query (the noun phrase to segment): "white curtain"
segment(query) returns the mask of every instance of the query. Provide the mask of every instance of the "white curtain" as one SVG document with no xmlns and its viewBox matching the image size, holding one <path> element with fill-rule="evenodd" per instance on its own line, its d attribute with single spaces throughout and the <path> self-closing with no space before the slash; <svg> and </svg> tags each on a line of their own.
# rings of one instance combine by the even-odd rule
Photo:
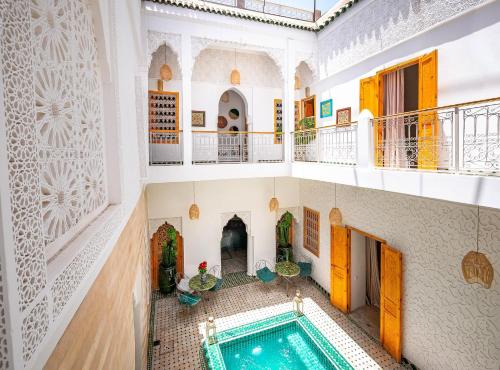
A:
<svg viewBox="0 0 500 370">
<path fill-rule="evenodd" d="M 388 118 L 385 123 L 384 144 L 384 165 L 388 167 L 407 167 L 405 135 L 404 118 Z M 404 112 L 404 70 L 400 69 L 384 75 L 384 93 L 385 115 L 390 115 Z"/>
<path fill-rule="evenodd" d="M 366 264 L 367 268 L 366 279 L 366 289 L 367 287 L 366 296 L 368 305 L 372 305 L 376 307 L 380 307 L 380 282 L 379 267 L 377 253 L 377 245 L 375 240 L 366 237 Z"/>
</svg>

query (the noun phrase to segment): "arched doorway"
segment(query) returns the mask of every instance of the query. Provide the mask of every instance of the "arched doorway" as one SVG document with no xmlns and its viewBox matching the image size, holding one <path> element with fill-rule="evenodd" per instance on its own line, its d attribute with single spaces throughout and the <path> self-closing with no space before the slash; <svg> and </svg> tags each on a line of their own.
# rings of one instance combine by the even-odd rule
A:
<svg viewBox="0 0 500 370">
<path fill-rule="evenodd" d="M 247 108 L 245 100 L 240 93 L 233 89 L 229 89 L 222 94 L 219 100 L 218 115 L 218 158 L 219 162 L 246 162 L 248 159 L 248 146 Z"/>
<path fill-rule="evenodd" d="M 153 235 L 150 242 L 151 268 L 151 285 L 153 290 L 158 289 L 159 287 L 159 271 L 162 254 L 162 248 L 164 243 L 169 241 L 169 230 L 172 229 L 175 231 L 176 259 L 176 272 L 183 274 L 184 270 L 183 243 L 183 238 L 177 230 L 169 223 L 166 222 L 158 227 L 157 231 Z"/>
<path fill-rule="evenodd" d="M 247 228 L 242 219 L 235 214 L 227 223 L 223 228 L 220 246 L 221 246 L 221 267 L 223 274 L 242 272 L 247 272 L 248 238 Z"/>
</svg>

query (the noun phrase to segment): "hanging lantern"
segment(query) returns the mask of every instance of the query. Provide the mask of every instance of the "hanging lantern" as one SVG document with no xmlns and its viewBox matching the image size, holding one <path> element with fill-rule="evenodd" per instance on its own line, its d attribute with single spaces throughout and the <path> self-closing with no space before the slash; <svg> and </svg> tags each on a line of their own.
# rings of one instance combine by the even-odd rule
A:
<svg viewBox="0 0 500 370">
<path fill-rule="evenodd" d="M 208 344 L 211 345 L 216 343 L 217 341 L 216 325 L 215 324 L 214 317 L 210 316 L 207 323 L 206 328 L 206 339 Z"/>
<path fill-rule="evenodd" d="M 304 314 L 303 305 L 303 300 L 301 296 L 300 291 L 298 288 L 296 291 L 296 294 L 293 300 L 293 311 L 297 316 L 301 316 Z"/>
<path fill-rule="evenodd" d="M 278 210 L 279 206 L 279 202 L 277 198 L 274 197 L 270 200 L 269 204 L 269 208 L 271 212 L 276 211 Z"/>
<path fill-rule="evenodd" d="M 279 202 L 277 198 L 276 197 L 276 182 L 274 177 L 273 187 L 274 185 L 273 196 L 269 203 L 269 208 L 270 212 L 273 212 L 278 210 L 279 208 Z"/>
<path fill-rule="evenodd" d="M 300 79 L 298 75 L 295 75 L 295 90 L 299 90 L 301 87 L 301 83 Z"/>
<path fill-rule="evenodd" d="M 160 68 L 160 76 L 161 80 L 168 81 L 172 79 L 172 72 L 170 68 L 167 64 L 163 64 Z"/>
<path fill-rule="evenodd" d="M 237 69 L 233 69 L 231 73 L 231 84 L 235 85 L 239 85 L 240 83 L 240 73 Z"/>
<path fill-rule="evenodd" d="M 485 254 L 479 252 L 473 251 L 469 251 L 463 259 L 462 262 L 462 271 L 465 281 L 471 284 L 477 283 L 483 286 L 484 288 L 489 289 L 492 283 L 494 275 L 494 271 L 492 266 Z"/>
<path fill-rule="evenodd" d="M 193 181 L 193 204 L 190 206 L 189 211 L 189 216 L 190 220 L 198 220 L 199 218 L 200 213 L 198 205 L 196 203 L 195 189 L 195 185 Z"/>
<path fill-rule="evenodd" d="M 329 214 L 329 220 L 331 225 L 341 225 L 342 223 L 342 217 L 340 209 L 336 208 L 332 208 Z"/>
<path fill-rule="evenodd" d="M 479 226 L 480 228 L 479 213 L 480 209 L 478 204 L 477 211 L 476 245 L 476 250 L 469 251 L 462 260 L 462 271 L 465 281 L 471 284 L 478 283 L 488 290 L 491 286 L 494 275 L 494 271 L 492 266 L 485 254 L 479 252 Z"/>
</svg>

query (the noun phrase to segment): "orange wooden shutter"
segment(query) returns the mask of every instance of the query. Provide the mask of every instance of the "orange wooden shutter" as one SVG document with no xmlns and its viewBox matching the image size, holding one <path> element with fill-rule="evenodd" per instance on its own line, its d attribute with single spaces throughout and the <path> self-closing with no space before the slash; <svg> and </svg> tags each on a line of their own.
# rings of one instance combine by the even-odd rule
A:
<svg viewBox="0 0 500 370">
<path fill-rule="evenodd" d="M 176 272 L 182 274 L 183 276 L 184 269 L 183 271 L 184 266 L 183 245 L 183 238 L 177 231 L 177 245 Z"/>
<path fill-rule="evenodd" d="M 380 106 L 379 97 L 379 75 L 374 76 L 363 79 L 360 80 L 360 106 L 359 110 L 360 112 L 365 109 L 367 109 L 372 113 L 374 117 L 379 117 L 379 104 Z M 375 162 L 378 166 L 382 166 L 382 159 L 383 157 L 379 150 L 377 150 L 382 139 L 382 129 L 384 128 L 375 121 L 374 124 L 374 138 L 375 158 Z"/>
<path fill-rule="evenodd" d="M 438 161 L 438 152 L 439 124 L 436 112 L 429 112 L 419 114 L 418 149 L 418 167 L 424 169 L 429 169 L 433 170 L 437 169 Z M 419 110 L 427 108 L 433 108 L 437 107 L 437 50 L 432 52 L 421 57 L 419 61 Z"/>
<path fill-rule="evenodd" d="M 350 309 L 350 232 L 347 228 L 339 226 L 331 226 L 331 290 L 330 294 L 331 304 L 333 305 L 343 312 L 348 313 Z"/>
<path fill-rule="evenodd" d="M 381 292 L 380 315 L 380 337 L 383 347 L 399 362 L 401 358 L 401 340 L 402 332 L 401 323 L 402 301 L 402 255 L 399 251 L 394 249 L 383 243 L 381 250 Z"/>
</svg>

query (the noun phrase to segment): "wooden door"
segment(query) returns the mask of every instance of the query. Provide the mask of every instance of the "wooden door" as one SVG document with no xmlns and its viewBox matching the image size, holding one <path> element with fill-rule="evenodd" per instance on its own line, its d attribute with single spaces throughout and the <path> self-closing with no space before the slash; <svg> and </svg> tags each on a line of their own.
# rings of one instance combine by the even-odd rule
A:
<svg viewBox="0 0 500 370">
<path fill-rule="evenodd" d="M 350 230 L 344 227 L 338 226 L 331 226 L 331 289 L 330 296 L 331 304 L 345 313 L 350 312 L 350 300 L 351 296 L 350 291 L 350 253 Z"/>
<path fill-rule="evenodd" d="M 402 254 L 398 250 L 394 249 L 383 243 L 381 249 L 381 288 L 380 311 L 380 339 L 384 348 L 399 362 L 401 358 L 401 341 L 402 331 L 401 324 L 402 302 Z"/>
<path fill-rule="evenodd" d="M 436 170 L 438 165 L 438 153 L 439 123 L 437 117 L 437 113 L 434 111 L 419 113 L 418 134 L 418 168 Z M 437 50 L 432 52 L 421 57 L 419 61 L 419 92 L 418 96 L 419 102 L 419 110 L 437 107 Z"/>
<path fill-rule="evenodd" d="M 360 94 L 359 111 L 367 109 L 371 112 L 374 117 L 379 117 L 380 107 L 382 99 L 379 99 L 379 75 L 376 75 L 360 80 Z M 378 149 L 382 140 L 383 126 L 376 121 L 374 123 L 374 140 L 375 160 L 376 166 L 382 166 L 383 152 Z"/>
</svg>

